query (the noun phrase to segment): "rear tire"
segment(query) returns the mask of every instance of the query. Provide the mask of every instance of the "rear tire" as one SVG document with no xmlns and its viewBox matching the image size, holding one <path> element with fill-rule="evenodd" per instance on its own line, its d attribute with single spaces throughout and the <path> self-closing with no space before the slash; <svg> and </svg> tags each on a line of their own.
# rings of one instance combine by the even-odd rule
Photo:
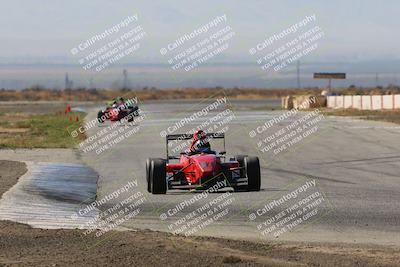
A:
<svg viewBox="0 0 400 267">
<path fill-rule="evenodd" d="M 154 194 L 166 194 L 167 189 L 166 172 L 166 164 L 165 160 L 161 159 L 154 159 L 151 161 L 150 168 L 150 173 L 151 193 Z"/>
<path fill-rule="evenodd" d="M 261 181 L 260 166 L 258 157 L 245 157 L 244 160 L 245 170 L 248 181 L 247 190 L 250 191 L 260 191 Z"/>
</svg>

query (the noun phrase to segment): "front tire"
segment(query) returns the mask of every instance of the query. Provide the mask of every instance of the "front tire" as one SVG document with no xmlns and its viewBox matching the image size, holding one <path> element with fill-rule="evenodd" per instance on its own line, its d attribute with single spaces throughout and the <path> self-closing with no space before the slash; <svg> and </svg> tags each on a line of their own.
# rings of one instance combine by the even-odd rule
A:
<svg viewBox="0 0 400 267">
<path fill-rule="evenodd" d="M 242 167 L 246 166 L 244 164 L 244 158 L 248 156 L 246 155 L 235 155 L 235 160 L 237 160 L 238 161 L 240 166 Z M 242 177 L 245 175 L 245 171 L 243 170 L 241 170 L 240 173 Z"/>
<path fill-rule="evenodd" d="M 248 157 L 246 156 L 248 155 L 235 155 L 234 159 L 237 161 L 238 161 L 240 167 L 244 167 L 245 166 L 244 162 L 244 158 Z M 243 191 L 247 191 L 247 186 L 243 185 L 239 185 L 241 186 L 232 186 L 235 192 Z M 244 177 L 245 175 L 245 170 L 243 169 L 241 170 L 240 171 L 240 177 Z"/>
<path fill-rule="evenodd" d="M 146 174 L 147 190 L 150 194 L 151 193 L 151 189 L 150 174 L 151 163 L 152 159 L 150 158 L 149 157 L 146 161 Z"/>
<path fill-rule="evenodd" d="M 151 193 L 154 194 L 166 194 L 167 189 L 166 174 L 166 164 L 165 160 L 161 159 L 154 159 L 151 161 L 150 168 L 150 173 Z"/>
<path fill-rule="evenodd" d="M 104 123 L 104 115 L 105 115 L 103 111 L 100 110 L 97 115 L 98 122 L 100 123 Z"/>
<path fill-rule="evenodd" d="M 260 166 L 258 157 L 245 157 L 244 160 L 245 170 L 248 181 L 247 190 L 250 191 L 260 191 L 261 181 Z"/>
<path fill-rule="evenodd" d="M 128 115 L 126 111 L 122 110 L 120 110 L 119 112 L 118 110 L 118 115 L 117 117 L 119 122 L 121 122 L 123 119 L 124 121 L 127 115 Z"/>
<path fill-rule="evenodd" d="M 127 115 L 127 121 L 130 122 L 134 122 L 134 119 L 135 115 L 133 111 L 131 110 L 130 109 Z"/>
</svg>

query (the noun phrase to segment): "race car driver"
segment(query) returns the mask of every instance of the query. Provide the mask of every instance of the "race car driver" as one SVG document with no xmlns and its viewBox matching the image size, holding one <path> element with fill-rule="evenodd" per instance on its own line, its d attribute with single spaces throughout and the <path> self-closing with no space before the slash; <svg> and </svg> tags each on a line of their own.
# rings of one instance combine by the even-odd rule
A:
<svg viewBox="0 0 400 267">
<path fill-rule="evenodd" d="M 201 130 L 199 130 L 194 133 L 191 144 L 189 148 L 189 153 L 193 154 L 202 153 L 216 153 L 211 150 L 211 146 L 208 140 L 207 136 L 205 132 Z"/>
</svg>

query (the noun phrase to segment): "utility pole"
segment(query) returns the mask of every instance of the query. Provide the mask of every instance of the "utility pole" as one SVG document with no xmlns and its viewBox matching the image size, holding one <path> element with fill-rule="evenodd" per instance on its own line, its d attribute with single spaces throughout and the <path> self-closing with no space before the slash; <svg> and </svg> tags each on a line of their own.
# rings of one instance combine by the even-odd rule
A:
<svg viewBox="0 0 400 267">
<path fill-rule="evenodd" d="M 123 88 L 125 91 L 128 87 L 128 82 L 127 71 L 125 68 L 123 71 Z"/>
<path fill-rule="evenodd" d="M 377 72 L 375 78 L 376 83 L 376 87 L 380 86 L 379 85 L 379 75 Z"/>
<path fill-rule="evenodd" d="M 68 73 L 66 73 L 65 76 L 65 89 L 72 89 L 73 83 L 73 81 L 69 79 Z"/>
<path fill-rule="evenodd" d="M 68 88 L 69 86 L 69 80 L 68 73 L 66 73 L 65 76 L 65 89 L 70 89 Z"/>
</svg>

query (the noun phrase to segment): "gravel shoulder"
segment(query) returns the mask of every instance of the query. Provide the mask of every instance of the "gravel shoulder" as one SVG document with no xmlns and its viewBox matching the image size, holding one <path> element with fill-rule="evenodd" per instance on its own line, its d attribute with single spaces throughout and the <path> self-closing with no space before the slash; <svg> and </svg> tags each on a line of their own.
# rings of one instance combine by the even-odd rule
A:
<svg viewBox="0 0 400 267">
<path fill-rule="evenodd" d="M 254 242 L 207 237 L 185 237 L 159 232 L 146 230 L 123 232 L 110 232 L 100 238 L 90 235 L 85 236 L 81 230 L 56 230 L 34 229 L 26 225 L 5 221 L 0 221 L 0 266 L 78 266 L 82 265 L 93 266 L 125 266 L 129 265 L 140 266 L 158 266 L 162 264 L 168 266 L 316 266 L 400 266 L 400 249 L 395 247 L 341 244 L 311 243 L 298 243 Z M 26 172 L 25 164 L 20 162 L 0 160 L 0 196 L 17 182 L 18 178 Z"/>
<path fill-rule="evenodd" d="M 4 160 L 0 160 L 0 196 L 1 196 L 10 188 L 15 184 L 17 183 L 19 177 L 26 173 L 27 169 L 25 163 L 14 161 Z"/>
</svg>

